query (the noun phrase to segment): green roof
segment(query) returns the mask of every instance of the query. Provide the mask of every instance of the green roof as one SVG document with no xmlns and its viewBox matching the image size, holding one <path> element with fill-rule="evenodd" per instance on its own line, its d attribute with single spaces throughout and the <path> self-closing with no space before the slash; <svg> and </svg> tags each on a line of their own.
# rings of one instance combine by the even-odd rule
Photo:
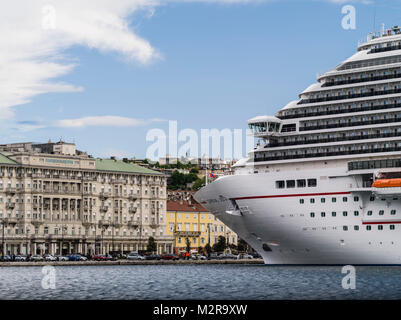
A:
<svg viewBox="0 0 401 320">
<path fill-rule="evenodd" d="M 5 154 L 0 153 L 0 164 L 19 164 L 13 160 L 12 160 L 4 155 Z"/>
<path fill-rule="evenodd" d="M 131 173 L 153 174 L 161 174 L 160 172 L 154 171 L 147 168 L 136 165 L 131 163 L 127 163 L 120 160 L 106 159 L 96 159 L 96 168 L 97 170 L 106 171 L 113 171 Z"/>
</svg>

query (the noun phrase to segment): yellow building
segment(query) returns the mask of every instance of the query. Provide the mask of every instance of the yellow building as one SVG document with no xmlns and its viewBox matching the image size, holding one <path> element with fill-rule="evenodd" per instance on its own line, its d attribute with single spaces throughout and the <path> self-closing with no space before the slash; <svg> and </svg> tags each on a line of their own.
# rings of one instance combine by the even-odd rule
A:
<svg viewBox="0 0 401 320">
<path fill-rule="evenodd" d="M 187 238 L 189 239 L 192 252 L 193 251 L 199 251 L 199 247 L 203 249 L 208 243 L 212 246 L 218 241 L 219 236 L 224 236 L 229 244 L 237 245 L 238 237 L 235 233 L 198 203 L 192 199 L 187 201 L 181 200 L 174 201 L 170 200 L 167 202 L 166 235 L 172 235 L 174 238 L 174 249 L 175 253 L 186 252 L 186 246 Z"/>
</svg>

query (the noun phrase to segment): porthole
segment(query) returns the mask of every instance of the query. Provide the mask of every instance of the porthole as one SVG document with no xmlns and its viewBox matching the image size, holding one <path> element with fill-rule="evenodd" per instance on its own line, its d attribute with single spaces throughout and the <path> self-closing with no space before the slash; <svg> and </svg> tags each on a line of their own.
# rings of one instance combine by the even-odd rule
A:
<svg viewBox="0 0 401 320">
<path fill-rule="evenodd" d="M 336 202 L 336 198 L 332 198 L 332 201 L 333 203 Z"/>
<path fill-rule="evenodd" d="M 347 197 L 343 197 L 343 202 L 347 202 L 348 198 Z"/>
<path fill-rule="evenodd" d="M 371 230 L 371 226 L 369 224 L 367 227 L 366 225 L 366 230 L 369 231 Z"/>
<path fill-rule="evenodd" d="M 273 250 L 265 243 L 263 243 L 262 247 L 264 251 L 265 251 L 269 252 Z"/>
<path fill-rule="evenodd" d="M 390 225 L 390 230 L 395 230 L 395 225 Z"/>
<path fill-rule="evenodd" d="M 395 215 L 396 214 L 396 210 L 391 210 L 391 215 Z"/>
<path fill-rule="evenodd" d="M 325 212 L 321 212 L 321 217 L 325 217 Z"/>
<path fill-rule="evenodd" d="M 343 216 L 347 216 L 347 211 L 344 211 L 343 214 Z"/>
<path fill-rule="evenodd" d="M 359 226 L 355 225 L 357 226 L 354 226 L 354 230 L 358 231 L 359 230 Z"/>
<path fill-rule="evenodd" d="M 367 214 L 369 216 L 373 215 L 372 214 L 372 211 L 368 211 Z"/>
<path fill-rule="evenodd" d="M 311 198 L 310 201 L 310 203 L 315 203 L 315 199 L 313 198 Z"/>
<path fill-rule="evenodd" d="M 343 230 L 346 231 L 348 230 L 348 226 L 343 226 Z"/>
<path fill-rule="evenodd" d="M 355 202 L 359 201 L 359 197 L 357 196 L 355 196 L 354 199 Z"/>
<path fill-rule="evenodd" d="M 321 203 L 325 203 L 325 198 L 321 198 Z"/>
<path fill-rule="evenodd" d="M 378 230 L 383 230 L 383 225 L 378 225 Z"/>
<path fill-rule="evenodd" d="M 310 215 L 310 217 L 313 217 L 311 218 L 315 217 L 315 213 L 313 212 L 311 212 Z"/>
<path fill-rule="evenodd" d="M 299 200 L 300 204 L 304 204 L 304 199 L 301 199 Z"/>
<path fill-rule="evenodd" d="M 359 216 L 359 211 L 354 211 L 354 216 Z"/>
<path fill-rule="evenodd" d="M 336 212 L 332 212 L 332 217 L 336 217 Z"/>
<path fill-rule="evenodd" d="M 380 210 L 379 213 L 379 215 L 384 215 L 384 210 Z"/>
</svg>

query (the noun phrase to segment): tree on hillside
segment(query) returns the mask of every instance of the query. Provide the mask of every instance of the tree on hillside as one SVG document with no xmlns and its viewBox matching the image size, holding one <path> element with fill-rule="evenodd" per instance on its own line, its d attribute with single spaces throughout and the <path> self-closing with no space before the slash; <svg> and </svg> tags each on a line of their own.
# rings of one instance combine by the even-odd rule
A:
<svg viewBox="0 0 401 320">
<path fill-rule="evenodd" d="M 147 249 L 148 252 L 156 252 L 157 250 L 157 245 L 155 240 L 151 235 L 148 240 Z"/>
<path fill-rule="evenodd" d="M 218 240 L 213 246 L 213 251 L 218 252 L 223 252 L 227 247 L 226 238 L 224 236 L 220 236 L 219 235 Z"/>
</svg>

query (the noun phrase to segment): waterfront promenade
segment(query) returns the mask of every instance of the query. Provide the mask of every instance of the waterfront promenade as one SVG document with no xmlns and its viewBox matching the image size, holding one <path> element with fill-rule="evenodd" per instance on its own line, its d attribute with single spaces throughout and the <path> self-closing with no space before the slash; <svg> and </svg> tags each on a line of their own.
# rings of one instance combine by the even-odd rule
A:
<svg viewBox="0 0 401 320">
<path fill-rule="evenodd" d="M 169 260 L 128 260 L 106 261 L 49 261 L 29 262 L 31 261 L 23 262 L 0 262 L 0 267 L 14 267 L 21 266 L 19 267 L 34 266 L 85 266 L 108 265 L 112 266 L 123 265 L 202 265 L 225 264 L 235 264 L 239 265 L 250 264 L 264 264 L 263 259 L 228 259 L 226 260 L 175 260 L 177 261 Z"/>
</svg>

